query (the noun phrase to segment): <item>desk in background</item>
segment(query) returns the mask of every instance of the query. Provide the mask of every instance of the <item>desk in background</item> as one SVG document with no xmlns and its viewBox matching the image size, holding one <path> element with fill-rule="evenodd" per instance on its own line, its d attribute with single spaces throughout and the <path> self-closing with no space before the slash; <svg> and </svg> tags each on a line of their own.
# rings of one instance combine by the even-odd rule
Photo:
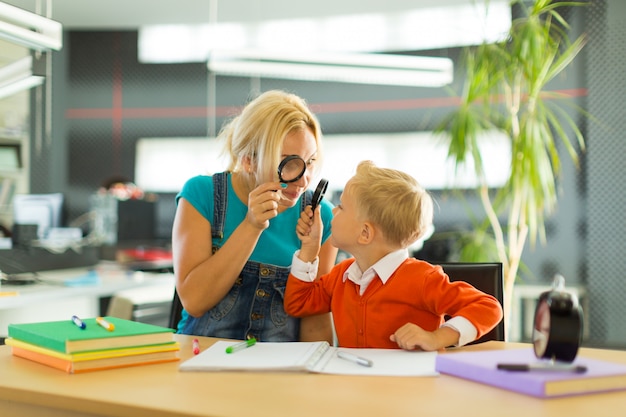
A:
<svg viewBox="0 0 626 417">
<path fill-rule="evenodd" d="M 0 346 L 0 407 L 3 417 L 54 416 L 118 416 L 137 417 L 246 416 L 263 417 L 288 416 L 309 417 L 332 416 L 458 416 L 557 417 L 600 416 L 605 417 L 622 416 L 626 397 L 626 391 L 546 400 L 539 399 L 445 375 L 434 377 L 408 377 L 354 376 L 296 373 L 179 372 L 177 362 L 71 375 L 12 356 L 8 346 Z M 626 364 L 626 352 L 582 348 L 581 355 Z M 487 343 L 459 348 L 467 351 L 527 347 L 531 345 L 500 342 Z M 181 344 L 182 361 L 191 356 L 191 336 L 175 335 Z M 211 345 L 216 339 L 199 337 L 202 350 Z"/>
<path fill-rule="evenodd" d="M 121 291 L 140 288 L 145 290 L 156 289 L 160 291 L 164 288 L 169 289 L 172 295 L 174 288 L 174 278 L 172 273 L 154 273 L 126 270 L 113 263 L 102 263 L 90 268 L 81 268 L 47 271 L 41 271 L 36 274 L 43 282 L 26 285 L 1 285 L 0 290 L 4 292 L 15 292 L 19 295 L 0 297 L 0 338 L 6 337 L 8 333 L 8 324 L 44 321 L 63 320 L 75 315 L 82 317 L 93 317 L 104 314 L 102 301 Z M 84 285 L 77 285 L 69 286 L 63 284 L 65 280 L 80 280 L 85 279 Z M 89 280 L 93 278 L 94 273 L 97 277 L 98 283 L 90 284 Z"/>
<path fill-rule="evenodd" d="M 18 274 L 39 271 L 46 271 L 58 269 L 79 268 L 88 268 L 98 263 L 99 248 L 90 246 L 83 246 L 80 251 L 70 250 L 66 250 L 60 253 L 49 250 L 41 247 L 20 246 L 9 249 L 0 250 L 0 269 L 3 273 L 10 274 Z"/>
</svg>

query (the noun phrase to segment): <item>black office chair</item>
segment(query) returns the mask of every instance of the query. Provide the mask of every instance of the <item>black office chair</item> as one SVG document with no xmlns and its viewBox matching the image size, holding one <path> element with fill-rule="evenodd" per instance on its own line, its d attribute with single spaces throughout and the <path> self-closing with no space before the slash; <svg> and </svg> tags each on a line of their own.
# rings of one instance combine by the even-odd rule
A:
<svg viewBox="0 0 626 417">
<path fill-rule="evenodd" d="M 181 320 L 183 308 L 182 304 L 176 290 L 175 288 L 171 307 L 170 312 L 169 324 L 169 328 L 176 330 L 179 322 Z"/>
<path fill-rule="evenodd" d="M 440 263 L 444 271 L 449 277 L 451 281 L 464 281 L 469 283 L 478 289 L 495 297 L 503 307 L 503 268 L 502 263 L 495 263 Z M 498 325 L 488 333 L 475 341 L 471 344 L 480 343 L 492 340 L 501 341 L 505 341 L 505 334 L 504 319 L 502 319 Z"/>
</svg>

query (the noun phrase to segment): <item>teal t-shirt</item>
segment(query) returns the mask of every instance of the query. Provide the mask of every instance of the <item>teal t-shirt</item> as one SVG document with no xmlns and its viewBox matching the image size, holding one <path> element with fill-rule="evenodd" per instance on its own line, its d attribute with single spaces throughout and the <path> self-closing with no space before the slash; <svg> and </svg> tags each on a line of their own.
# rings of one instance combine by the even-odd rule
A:
<svg viewBox="0 0 626 417">
<path fill-rule="evenodd" d="M 290 266 L 294 252 L 300 248 L 301 244 L 296 233 L 296 225 L 301 213 L 301 206 L 300 201 L 293 207 L 289 208 L 270 220 L 270 226 L 263 231 L 250 259 L 257 262 L 286 267 Z M 176 203 L 181 197 L 184 198 L 210 222 L 213 223 L 214 209 L 214 190 L 212 176 L 201 175 L 192 178 L 187 181 L 176 198 Z M 244 219 L 247 213 L 247 206 L 237 197 L 232 186 L 232 176 L 228 174 L 228 198 L 223 239 L 213 239 L 213 244 L 220 246 L 230 237 L 233 232 Z M 326 242 L 331 233 L 332 204 L 324 198 L 320 205 L 324 229 L 322 242 Z"/>
</svg>

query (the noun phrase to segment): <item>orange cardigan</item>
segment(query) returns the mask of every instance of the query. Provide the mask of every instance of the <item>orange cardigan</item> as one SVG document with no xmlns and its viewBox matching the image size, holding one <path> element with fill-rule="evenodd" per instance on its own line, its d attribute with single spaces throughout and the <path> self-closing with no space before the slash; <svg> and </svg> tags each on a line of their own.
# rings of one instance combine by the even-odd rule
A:
<svg viewBox="0 0 626 417">
<path fill-rule="evenodd" d="M 339 345 L 343 347 L 378 348 L 398 348 L 397 344 L 389 340 L 390 335 L 405 324 L 411 322 L 428 331 L 434 331 L 441 326 L 446 315 L 464 317 L 476 327 L 479 338 L 497 325 L 502 318 L 502 308 L 496 298 L 478 290 L 466 282 L 451 282 L 441 267 L 410 257 L 402 263 L 384 285 L 377 277 L 369 284 L 363 296 L 359 296 L 359 286 L 349 280 L 343 281 L 343 274 L 355 259 L 351 258 L 339 263 L 327 274 L 312 282 L 306 282 L 289 275 L 284 301 L 286 313 L 297 317 L 332 312 Z"/>
</svg>

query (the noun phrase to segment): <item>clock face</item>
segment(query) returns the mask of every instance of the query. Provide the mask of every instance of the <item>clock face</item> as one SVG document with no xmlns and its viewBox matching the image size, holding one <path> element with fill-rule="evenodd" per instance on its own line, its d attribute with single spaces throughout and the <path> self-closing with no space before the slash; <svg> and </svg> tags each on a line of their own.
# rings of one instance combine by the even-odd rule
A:
<svg viewBox="0 0 626 417">
<path fill-rule="evenodd" d="M 542 358 L 547 348 L 550 336 L 550 308 L 545 300 L 540 300 L 536 310 L 534 321 L 533 335 L 532 336 L 535 354 L 538 358 Z"/>
<path fill-rule="evenodd" d="M 541 294 L 535 312 L 533 331 L 533 344 L 536 357 L 540 359 L 545 359 L 571 362 L 575 359 L 580 343 L 582 332 L 582 312 L 577 300 L 568 293 L 563 291 L 553 290 Z"/>
</svg>

